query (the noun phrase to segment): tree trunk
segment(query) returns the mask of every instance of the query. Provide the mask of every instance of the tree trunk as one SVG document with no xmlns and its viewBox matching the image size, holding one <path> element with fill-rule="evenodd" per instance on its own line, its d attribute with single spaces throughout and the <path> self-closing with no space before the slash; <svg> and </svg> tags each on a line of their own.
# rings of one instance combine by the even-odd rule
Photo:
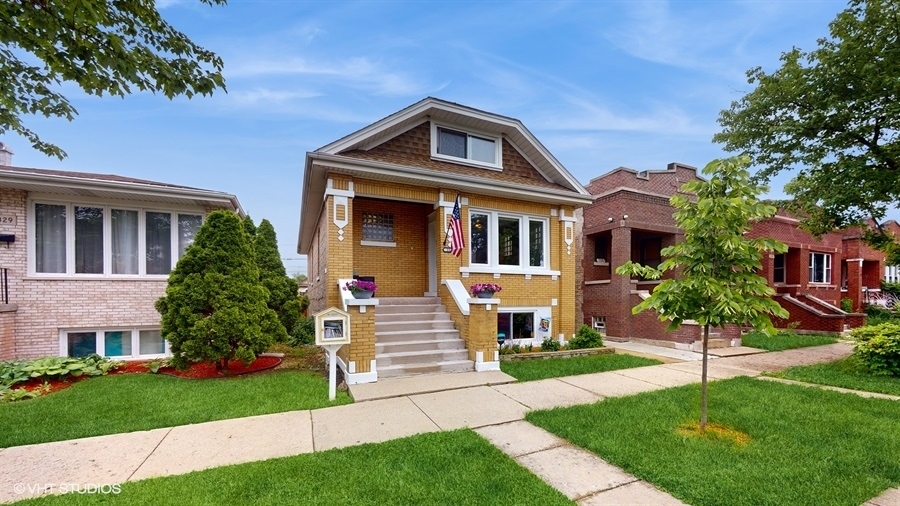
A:
<svg viewBox="0 0 900 506">
<path fill-rule="evenodd" d="M 709 323 L 704 326 L 703 336 L 702 357 L 701 393 L 701 407 L 700 430 L 701 433 L 705 433 L 707 422 L 707 371 L 708 355 Z"/>
</svg>

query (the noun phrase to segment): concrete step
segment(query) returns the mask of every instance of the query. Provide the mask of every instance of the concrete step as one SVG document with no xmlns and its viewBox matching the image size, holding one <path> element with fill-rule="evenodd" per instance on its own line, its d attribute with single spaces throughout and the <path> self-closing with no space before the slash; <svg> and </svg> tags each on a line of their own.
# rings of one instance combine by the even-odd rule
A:
<svg viewBox="0 0 900 506">
<path fill-rule="evenodd" d="M 394 377 L 410 376 L 418 374 L 429 374 L 453 372 L 467 372 L 474 371 L 474 362 L 469 360 L 455 360 L 453 361 L 448 361 L 424 364 L 411 364 L 388 366 L 382 366 L 379 362 L 378 369 L 378 375 L 379 379 Z"/>
<path fill-rule="evenodd" d="M 376 311 L 376 318 L 380 315 L 396 314 L 435 313 L 442 313 L 446 312 L 446 308 L 441 304 L 424 304 L 390 305 L 385 305 L 380 302 L 384 299 L 379 299 L 379 304 Z"/>
<path fill-rule="evenodd" d="M 379 308 L 388 305 L 392 306 L 397 305 L 441 305 L 441 299 L 437 297 L 379 297 Z"/>
<path fill-rule="evenodd" d="M 384 366 L 418 364 L 426 364 L 450 361 L 468 360 L 468 352 L 465 350 L 424 350 L 422 351 L 411 351 L 395 353 L 376 354 L 376 361 L 379 367 Z"/>
<path fill-rule="evenodd" d="M 455 330 L 454 322 L 448 320 L 444 321 L 432 320 L 434 321 L 419 321 L 375 322 L 375 333 L 403 331 L 438 330 Z"/>
<path fill-rule="evenodd" d="M 461 339 L 442 339 L 440 340 L 432 340 L 410 341 L 391 343 L 380 343 L 376 344 L 376 356 L 388 353 L 396 353 L 433 350 L 465 350 L 465 342 Z"/>
<path fill-rule="evenodd" d="M 400 322 L 409 321 L 451 321 L 449 313 L 442 311 L 436 311 L 434 312 L 421 312 L 399 313 L 384 313 L 376 312 L 376 323 Z"/>
<path fill-rule="evenodd" d="M 424 330 L 392 331 L 390 332 L 375 332 L 376 344 L 392 343 L 412 341 L 433 341 L 447 339 L 460 339 L 460 334 L 458 330 L 440 329 L 426 329 Z"/>
</svg>

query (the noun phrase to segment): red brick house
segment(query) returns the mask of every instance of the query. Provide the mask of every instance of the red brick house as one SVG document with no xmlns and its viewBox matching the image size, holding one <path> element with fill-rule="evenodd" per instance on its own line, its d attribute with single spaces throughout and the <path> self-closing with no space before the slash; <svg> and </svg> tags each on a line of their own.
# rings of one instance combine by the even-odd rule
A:
<svg viewBox="0 0 900 506">
<path fill-rule="evenodd" d="M 581 228 L 582 257 L 580 286 L 582 321 L 605 333 L 610 340 L 648 340 L 687 349 L 700 339 L 700 326 L 688 323 L 676 332 L 667 332 L 655 313 L 647 312 L 632 316 L 631 309 L 650 294 L 660 281 L 633 279 L 615 274 L 615 268 L 630 260 L 647 265 L 658 265 L 661 260 L 660 250 L 682 239 L 684 233 L 675 225 L 669 200 L 687 182 L 698 178 L 697 168 L 672 162 L 665 170 L 639 171 L 621 167 L 590 181 L 586 187 L 594 197 L 594 203 L 583 209 Z M 843 234 L 834 232 L 817 239 L 799 229 L 797 220 L 780 212 L 776 217 L 756 225 L 748 234 L 753 237 L 768 236 L 785 242 L 790 249 L 786 254 L 764 257 L 762 273 L 777 292 L 777 301 L 792 314 L 788 320 L 775 322 L 777 326 L 796 326 L 802 330 L 841 332 L 846 326 L 860 326 L 863 316 L 845 313 L 839 309 L 841 298 L 841 273 L 845 271 L 848 289 L 852 286 L 854 295 L 862 296 L 862 287 L 870 280 L 866 276 L 878 271 L 878 264 L 872 253 L 852 240 L 847 242 L 856 248 L 850 258 L 855 260 L 848 265 L 844 251 Z M 717 335 L 725 345 L 737 345 L 739 333 L 735 327 Z M 677 275 L 669 271 L 666 276 Z"/>
</svg>

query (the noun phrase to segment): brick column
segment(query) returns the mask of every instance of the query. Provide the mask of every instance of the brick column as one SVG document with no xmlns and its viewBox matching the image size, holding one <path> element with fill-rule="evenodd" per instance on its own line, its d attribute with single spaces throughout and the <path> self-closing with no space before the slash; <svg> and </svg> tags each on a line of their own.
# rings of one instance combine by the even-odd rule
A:
<svg viewBox="0 0 900 506">
<path fill-rule="evenodd" d="M 612 270 L 610 281 L 610 302 L 616 306 L 606 309 L 607 321 L 607 335 L 614 337 L 627 338 L 632 337 L 631 291 L 633 287 L 630 277 L 615 274 L 614 269 L 628 262 L 631 258 L 631 229 L 622 223 L 620 227 L 612 229 L 610 266 Z"/>
<path fill-rule="evenodd" d="M 351 342 L 339 350 L 338 354 L 343 361 L 346 367 L 344 371 L 345 380 L 349 384 L 368 383 L 377 381 L 377 369 L 375 365 L 375 309 L 378 304 L 378 298 L 370 299 L 355 299 L 347 301 L 347 310 L 350 315 Z"/>
<path fill-rule="evenodd" d="M 499 363 L 499 351 L 497 341 L 497 309 L 501 300 L 494 298 L 489 299 L 471 298 L 467 300 L 469 307 L 468 331 L 465 338 L 470 360 L 474 360 L 476 371 L 500 370 Z"/>
<path fill-rule="evenodd" d="M 863 284 L 862 271 L 863 259 L 859 258 L 855 259 L 847 259 L 848 286 L 846 296 L 852 300 L 852 307 L 854 311 L 860 311 L 862 307 L 862 288 Z M 832 274 L 834 277 L 834 266 Z"/>
<path fill-rule="evenodd" d="M 323 225 L 328 229 L 327 238 L 328 242 L 327 253 L 327 258 L 320 259 L 327 267 L 325 287 L 325 307 L 337 307 L 342 305 L 342 296 L 337 283 L 339 279 L 348 279 L 352 277 L 353 271 L 353 246 L 354 240 L 352 214 L 352 206 L 353 198 L 343 194 L 338 195 L 327 195 L 325 201 L 325 210 L 327 218 Z"/>
<path fill-rule="evenodd" d="M 16 357 L 15 328 L 17 312 L 17 304 L 0 304 L 0 360 L 10 360 Z"/>
</svg>

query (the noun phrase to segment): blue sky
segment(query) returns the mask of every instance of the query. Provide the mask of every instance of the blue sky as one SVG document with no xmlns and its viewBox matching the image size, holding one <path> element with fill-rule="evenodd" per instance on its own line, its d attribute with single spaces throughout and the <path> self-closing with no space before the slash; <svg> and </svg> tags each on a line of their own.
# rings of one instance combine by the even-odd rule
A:
<svg viewBox="0 0 900 506">
<path fill-rule="evenodd" d="M 581 183 L 622 165 L 638 170 L 661 169 L 673 160 L 700 167 L 725 153 L 710 140 L 718 130 L 717 113 L 750 90 L 744 74 L 751 67 L 777 68 L 779 55 L 795 46 L 805 50 L 815 49 L 817 38 L 828 35 L 827 25 L 847 4 L 840 1 L 759 1 L 429 2 L 315 2 L 280 0 L 232 0 L 227 6 L 209 7 L 194 0 L 157 2 L 165 18 L 189 37 L 224 58 L 228 93 L 186 100 L 138 93 L 124 99 L 88 97 L 70 85 L 62 87 L 81 114 L 72 122 L 32 118 L 28 122 L 44 139 L 62 146 L 70 156 L 62 162 L 34 151 L 23 139 L 10 134 L 1 139 L 15 151 L 14 165 L 118 174 L 235 193 L 254 220 L 269 219 L 275 227 L 288 272 L 305 272 L 306 261 L 295 252 L 305 154 L 430 95 L 521 120 Z M 771 195 L 780 196 L 785 177 L 773 181 Z"/>
</svg>

